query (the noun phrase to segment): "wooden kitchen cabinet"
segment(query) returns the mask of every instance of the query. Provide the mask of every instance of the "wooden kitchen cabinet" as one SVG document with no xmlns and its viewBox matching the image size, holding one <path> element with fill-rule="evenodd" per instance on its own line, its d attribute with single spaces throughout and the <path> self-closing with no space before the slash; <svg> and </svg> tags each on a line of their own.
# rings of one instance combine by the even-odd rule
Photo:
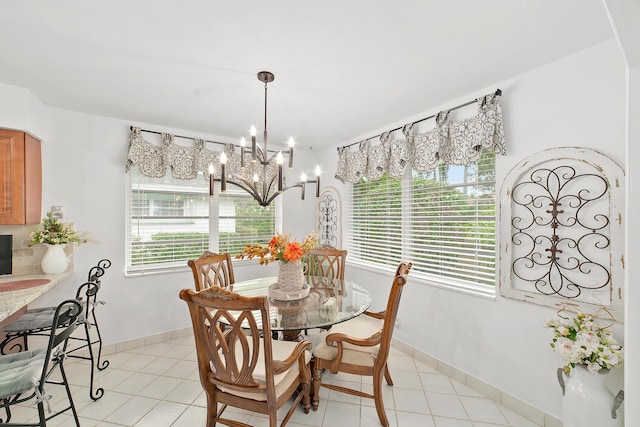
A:
<svg viewBox="0 0 640 427">
<path fill-rule="evenodd" d="M 41 141 L 26 132 L 4 129 L 0 129 L 0 224 L 36 224 L 41 221 L 42 175 L 41 148 Z"/>
</svg>

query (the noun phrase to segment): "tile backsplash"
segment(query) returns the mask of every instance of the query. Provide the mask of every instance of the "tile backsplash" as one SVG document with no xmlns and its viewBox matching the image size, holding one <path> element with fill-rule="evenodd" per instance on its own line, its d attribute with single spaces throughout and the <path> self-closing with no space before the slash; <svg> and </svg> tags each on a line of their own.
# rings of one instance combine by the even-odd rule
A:
<svg viewBox="0 0 640 427">
<path fill-rule="evenodd" d="M 12 266 L 12 275 L 43 274 L 41 267 L 41 262 L 43 257 L 46 252 L 46 246 L 41 244 L 30 246 L 30 242 L 29 233 L 39 228 L 39 224 L 32 225 L 0 225 L 0 234 L 12 234 L 13 253 Z M 69 255 L 74 254 L 75 245 L 69 243 L 65 248 L 65 252 Z M 73 257 L 70 257 L 70 262 L 67 271 L 73 271 Z"/>
</svg>

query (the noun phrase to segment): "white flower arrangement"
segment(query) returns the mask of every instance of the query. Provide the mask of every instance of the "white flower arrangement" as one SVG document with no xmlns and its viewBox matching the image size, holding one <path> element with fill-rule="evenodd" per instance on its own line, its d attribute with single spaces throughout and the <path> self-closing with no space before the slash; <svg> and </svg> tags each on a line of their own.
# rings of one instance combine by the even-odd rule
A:
<svg viewBox="0 0 640 427">
<path fill-rule="evenodd" d="M 52 212 L 47 212 L 47 217 L 42 219 L 41 228 L 30 233 L 29 236 L 31 239 L 31 244 L 38 244 L 43 243 L 53 245 L 65 245 L 68 243 L 75 243 L 77 244 L 89 242 L 90 237 L 88 232 L 80 232 L 76 231 L 71 227 L 59 222 L 57 217 L 53 217 Z"/>
<path fill-rule="evenodd" d="M 554 336 L 550 345 L 563 359 L 567 364 L 562 368 L 567 376 L 571 369 L 578 365 L 585 365 L 590 372 L 596 374 L 603 369 L 610 369 L 623 361 L 623 349 L 611 334 L 608 329 L 597 324 L 592 316 L 578 312 L 575 317 L 568 319 L 563 318 L 550 320 L 545 326 L 554 329 Z"/>
</svg>

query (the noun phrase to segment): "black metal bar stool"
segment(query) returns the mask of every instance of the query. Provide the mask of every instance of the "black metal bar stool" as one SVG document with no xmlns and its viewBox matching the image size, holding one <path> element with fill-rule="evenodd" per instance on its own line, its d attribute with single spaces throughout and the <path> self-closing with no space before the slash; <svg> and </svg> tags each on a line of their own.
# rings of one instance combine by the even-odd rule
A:
<svg viewBox="0 0 640 427">
<path fill-rule="evenodd" d="M 82 342 L 75 348 L 72 344 L 65 354 L 69 357 L 91 361 L 89 396 L 93 400 L 99 400 L 104 394 L 104 388 L 97 388 L 94 393 L 94 383 L 95 369 L 104 370 L 109 366 L 109 360 L 101 360 L 102 354 L 102 339 L 95 311 L 96 305 L 105 303 L 96 299 L 101 286 L 101 279 L 105 272 L 111 265 L 111 261 L 107 259 L 101 259 L 98 264 L 89 270 L 87 282 L 80 285 L 74 298 L 81 303 L 83 311 L 77 320 L 78 326 L 82 325 L 84 330 L 84 336 L 70 336 L 68 340 Z M 27 337 L 34 336 L 49 336 L 52 322 L 57 307 L 46 307 L 28 310 L 14 322 L 4 328 L 6 336 L 0 344 L 0 355 L 9 352 L 29 350 Z M 98 344 L 97 354 L 94 354 L 93 345 Z M 96 338 L 92 338 L 91 329 L 95 329 Z M 82 353 L 85 348 L 88 352 L 88 357 Z"/>
<path fill-rule="evenodd" d="M 83 312 L 81 305 L 77 300 L 68 300 L 55 307 L 49 328 L 47 345 L 33 350 L 28 350 L 0 356 L 0 408 L 4 409 L 5 414 L 4 418 L 0 418 L 0 425 L 7 426 L 46 426 L 48 421 L 66 411 L 71 410 L 76 426 L 80 426 L 79 420 L 67 379 L 63 364 L 69 337 L 79 324 L 79 318 Z M 11 409 L 13 405 L 21 404 L 35 398 L 38 416 L 38 421 L 13 423 Z M 56 404 L 56 411 L 52 413 L 48 400 L 53 396 L 48 393 L 50 384 L 63 386 L 69 405 L 61 409 Z M 51 378 L 54 371 L 59 371 L 60 379 Z"/>
</svg>

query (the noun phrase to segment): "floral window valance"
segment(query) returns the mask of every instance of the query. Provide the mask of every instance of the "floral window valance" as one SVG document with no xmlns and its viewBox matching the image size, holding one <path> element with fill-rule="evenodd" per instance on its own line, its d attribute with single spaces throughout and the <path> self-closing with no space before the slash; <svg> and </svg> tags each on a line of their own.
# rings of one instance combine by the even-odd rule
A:
<svg viewBox="0 0 640 427">
<path fill-rule="evenodd" d="M 420 172 L 430 172 L 436 169 L 439 163 L 454 165 L 469 165 L 476 164 L 480 158 L 482 148 L 498 154 L 506 154 L 504 133 L 500 103 L 501 95 L 497 92 L 477 99 L 477 113 L 474 117 L 457 120 L 449 120 L 449 111 L 441 111 L 435 118 L 435 127 L 425 132 L 419 132 L 414 122 L 403 126 L 400 135 L 391 138 L 390 131 L 380 135 L 380 144 L 373 145 L 371 140 L 360 141 L 356 150 L 350 150 L 348 146 L 338 148 L 338 162 L 335 177 L 343 183 L 356 183 L 361 179 L 378 180 L 386 173 L 389 177 L 402 178 L 407 167 Z"/>
<path fill-rule="evenodd" d="M 160 145 L 149 142 L 144 137 L 140 128 L 132 127 L 129 137 L 129 147 L 125 169 L 127 173 L 132 167 L 136 166 L 142 175 L 153 178 L 162 178 L 169 170 L 174 178 L 184 180 L 195 179 L 200 171 L 205 179 L 209 180 L 209 165 L 213 165 L 215 177 L 221 175 L 220 157 L 222 151 L 213 151 L 206 147 L 207 140 L 199 139 L 194 139 L 191 146 L 176 145 L 174 135 L 162 133 Z M 228 175 L 240 175 L 241 167 L 241 155 L 235 152 L 235 144 L 222 144 L 227 158 L 226 169 Z M 258 173 L 262 174 L 262 165 L 255 163 L 247 163 L 246 168 L 248 177 Z M 267 180 L 277 177 L 277 166 L 274 160 L 268 169 Z"/>
</svg>

